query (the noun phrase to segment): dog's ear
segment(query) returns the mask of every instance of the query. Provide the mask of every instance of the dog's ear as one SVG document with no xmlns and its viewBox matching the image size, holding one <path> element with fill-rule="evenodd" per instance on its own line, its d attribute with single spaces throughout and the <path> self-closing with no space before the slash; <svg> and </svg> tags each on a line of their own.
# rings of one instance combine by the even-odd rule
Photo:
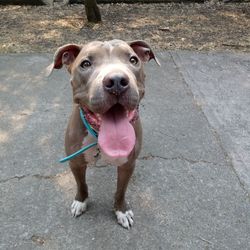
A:
<svg viewBox="0 0 250 250">
<path fill-rule="evenodd" d="M 160 63 L 150 47 L 146 42 L 139 40 L 136 41 L 133 41 L 128 43 L 130 46 L 141 60 L 141 61 L 146 62 L 150 61 L 153 58 L 160 67 Z"/>
<path fill-rule="evenodd" d="M 53 69 L 60 69 L 64 65 L 66 66 L 69 72 L 71 71 L 71 67 L 70 66 L 74 61 L 77 56 L 81 50 L 82 47 L 80 45 L 74 44 L 67 44 L 63 46 L 58 48 L 54 55 L 54 57 L 53 61 L 46 69 L 46 75 L 48 76 L 52 73 Z"/>
</svg>

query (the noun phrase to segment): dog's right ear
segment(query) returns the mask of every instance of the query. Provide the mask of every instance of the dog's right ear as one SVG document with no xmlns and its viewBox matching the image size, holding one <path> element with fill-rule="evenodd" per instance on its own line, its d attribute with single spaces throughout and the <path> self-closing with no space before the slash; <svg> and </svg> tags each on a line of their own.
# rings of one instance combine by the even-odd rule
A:
<svg viewBox="0 0 250 250">
<path fill-rule="evenodd" d="M 71 72 L 71 65 L 74 61 L 78 55 L 82 48 L 82 46 L 75 44 L 67 44 L 63 46 L 58 48 L 54 55 L 53 63 L 50 64 L 46 69 L 46 76 L 50 76 L 54 68 L 55 69 L 60 69 L 64 65 L 66 66 L 69 72 Z"/>
</svg>

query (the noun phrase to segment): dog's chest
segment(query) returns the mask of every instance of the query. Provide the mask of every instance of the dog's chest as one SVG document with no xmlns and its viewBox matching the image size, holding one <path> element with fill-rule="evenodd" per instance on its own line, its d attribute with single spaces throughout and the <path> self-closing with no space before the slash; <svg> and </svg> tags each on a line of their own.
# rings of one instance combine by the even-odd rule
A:
<svg viewBox="0 0 250 250">
<path fill-rule="evenodd" d="M 96 146 L 92 147 L 83 153 L 88 166 L 95 167 L 117 166 L 120 166 L 126 163 L 128 160 L 129 159 L 125 158 L 114 159 L 107 156 L 103 153 L 101 151 L 98 146 Z M 97 141 L 95 140 L 98 140 L 91 135 L 89 133 L 83 140 L 82 145 L 83 143 L 83 147 L 84 147 Z"/>
</svg>

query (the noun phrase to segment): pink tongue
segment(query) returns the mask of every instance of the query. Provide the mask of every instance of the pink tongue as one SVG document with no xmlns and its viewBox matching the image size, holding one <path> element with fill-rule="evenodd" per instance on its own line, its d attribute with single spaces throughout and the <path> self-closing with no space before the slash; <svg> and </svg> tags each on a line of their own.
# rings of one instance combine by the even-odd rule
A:
<svg viewBox="0 0 250 250">
<path fill-rule="evenodd" d="M 102 151 L 108 156 L 114 158 L 118 158 L 127 157 L 130 153 L 134 147 L 135 143 L 135 132 L 126 115 L 126 113 L 123 107 L 119 105 L 116 105 L 103 115 L 98 137 L 98 143 Z"/>
</svg>

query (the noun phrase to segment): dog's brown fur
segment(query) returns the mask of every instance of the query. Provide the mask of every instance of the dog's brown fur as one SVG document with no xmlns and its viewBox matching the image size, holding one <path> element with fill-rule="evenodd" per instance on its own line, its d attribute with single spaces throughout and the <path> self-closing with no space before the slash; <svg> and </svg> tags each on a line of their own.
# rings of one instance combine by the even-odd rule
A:
<svg viewBox="0 0 250 250">
<path fill-rule="evenodd" d="M 72 154 L 82 148 L 83 142 L 87 137 L 91 142 L 91 138 L 88 134 L 81 120 L 79 112 L 79 108 L 83 106 L 87 107 L 91 112 L 100 114 L 104 113 L 117 103 L 129 110 L 135 109 L 144 95 L 144 76 L 143 64 L 153 58 L 158 62 L 149 46 L 144 41 L 136 41 L 129 43 L 119 40 L 114 40 L 106 42 L 94 42 L 84 45 L 69 44 L 59 48 L 55 54 L 53 63 L 47 68 L 51 72 L 54 68 L 58 69 L 65 65 L 71 76 L 71 82 L 73 93 L 74 107 L 67 127 L 65 139 L 65 148 L 67 156 Z M 135 131 L 136 141 L 134 148 L 125 162 L 118 166 L 117 188 L 115 196 L 115 201 L 114 205 L 115 211 L 119 211 L 125 214 L 128 209 L 125 200 L 125 194 L 129 180 L 133 172 L 135 166 L 135 162 L 140 152 L 142 141 L 142 131 L 140 119 L 139 118 L 132 124 Z M 74 200 L 81 202 L 85 202 L 88 196 L 88 187 L 85 179 L 87 164 L 93 155 L 93 150 L 89 150 L 75 158 L 71 160 L 69 164 L 77 184 L 77 192 Z M 129 82 L 129 88 L 121 95 L 115 96 L 107 92 L 103 87 L 104 78 L 112 74 L 121 74 L 126 76 Z M 91 61 L 92 65 L 91 69 L 82 69 L 81 64 L 86 57 Z M 118 217 L 118 222 L 127 228 L 132 225 L 133 221 L 132 215 L 127 224 L 122 223 Z M 139 59 L 137 65 L 132 65 L 130 61 L 132 55 Z"/>
</svg>

